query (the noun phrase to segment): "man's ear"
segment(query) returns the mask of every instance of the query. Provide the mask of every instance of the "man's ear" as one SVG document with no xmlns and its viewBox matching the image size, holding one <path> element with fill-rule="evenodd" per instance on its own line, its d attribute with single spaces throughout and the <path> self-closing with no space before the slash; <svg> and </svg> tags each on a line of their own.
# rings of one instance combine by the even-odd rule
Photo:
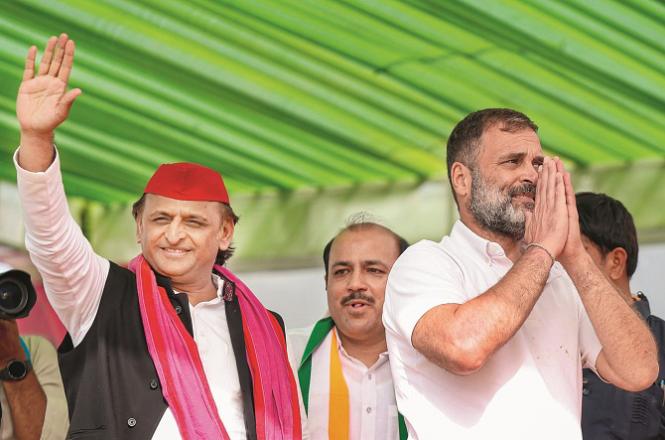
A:
<svg viewBox="0 0 665 440">
<path fill-rule="evenodd" d="M 460 162 L 454 162 L 451 168 L 450 178 L 453 189 L 458 198 L 462 197 L 463 198 L 469 195 L 471 191 L 472 179 L 471 170 L 467 166 Z"/>
<path fill-rule="evenodd" d="M 224 216 L 222 223 L 220 227 L 219 236 L 219 250 L 224 251 L 230 247 L 233 237 L 235 225 L 231 217 L 229 216 Z"/>
<path fill-rule="evenodd" d="M 611 279 L 614 281 L 622 279 L 623 277 L 627 277 L 627 252 L 620 246 L 609 251 L 605 257 L 605 263 L 606 271 Z"/>
</svg>

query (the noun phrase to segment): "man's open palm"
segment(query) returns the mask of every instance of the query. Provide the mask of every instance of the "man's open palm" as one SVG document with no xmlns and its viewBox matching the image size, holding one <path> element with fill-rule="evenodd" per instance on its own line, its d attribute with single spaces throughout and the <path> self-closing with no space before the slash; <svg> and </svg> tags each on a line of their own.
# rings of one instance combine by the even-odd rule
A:
<svg viewBox="0 0 665 440">
<path fill-rule="evenodd" d="M 67 34 L 61 34 L 59 38 L 52 37 L 48 40 L 45 51 L 39 66 L 39 71 L 35 75 L 35 61 L 37 50 L 35 46 L 31 47 L 26 58 L 23 79 L 17 96 L 17 117 L 22 131 L 27 133 L 40 134 L 49 134 L 66 119 L 73 102 L 81 93 L 80 89 L 67 90 L 68 81 L 73 63 L 75 45 L 73 40 L 69 40 Z"/>
</svg>

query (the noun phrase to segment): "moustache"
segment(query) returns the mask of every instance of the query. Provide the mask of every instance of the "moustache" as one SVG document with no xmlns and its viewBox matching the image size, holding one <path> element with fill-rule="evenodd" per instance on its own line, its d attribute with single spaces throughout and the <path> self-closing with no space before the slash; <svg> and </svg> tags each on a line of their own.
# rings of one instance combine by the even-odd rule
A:
<svg viewBox="0 0 665 440">
<path fill-rule="evenodd" d="M 362 300 L 372 305 L 375 303 L 375 299 L 372 297 L 360 291 L 355 291 L 341 299 L 341 305 L 343 306 L 354 300 Z"/>
<path fill-rule="evenodd" d="M 535 198 L 536 187 L 537 186 L 531 183 L 525 183 L 514 187 L 510 189 L 509 194 L 510 198 L 515 196 L 524 194 L 528 194 Z"/>
</svg>

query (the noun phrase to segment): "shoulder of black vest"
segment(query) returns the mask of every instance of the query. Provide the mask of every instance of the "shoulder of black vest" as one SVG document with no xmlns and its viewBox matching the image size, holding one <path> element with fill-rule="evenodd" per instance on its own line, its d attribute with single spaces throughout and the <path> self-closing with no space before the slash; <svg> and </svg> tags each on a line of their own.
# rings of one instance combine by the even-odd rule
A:
<svg viewBox="0 0 665 440">
<path fill-rule="evenodd" d="M 285 335 L 285 324 L 283 318 L 278 313 L 271 310 L 268 310 L 276 319 L 278 322 L 283 334 Z"/>
</svg>

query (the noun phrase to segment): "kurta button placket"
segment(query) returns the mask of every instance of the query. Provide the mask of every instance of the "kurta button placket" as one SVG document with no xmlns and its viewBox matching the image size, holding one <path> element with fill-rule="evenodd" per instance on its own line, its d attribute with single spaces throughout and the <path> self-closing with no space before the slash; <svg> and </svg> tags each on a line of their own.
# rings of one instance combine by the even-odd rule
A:
<svg viewBox="0 0 665 440">
<path fill-rule="evenodd" d="M 159 385 L 157 380 L 156 379 L 152 379 L 150 382 L 149 386 L 151 390 L 155 390 L 157 389 Z"/>
<path fill-rule="evenodd" d="M 136 424 L 137 422 L 135 418 L 131 417 L 127 420 L 127 425 L 131 428 L 133 428 Z"/>
</svg>

